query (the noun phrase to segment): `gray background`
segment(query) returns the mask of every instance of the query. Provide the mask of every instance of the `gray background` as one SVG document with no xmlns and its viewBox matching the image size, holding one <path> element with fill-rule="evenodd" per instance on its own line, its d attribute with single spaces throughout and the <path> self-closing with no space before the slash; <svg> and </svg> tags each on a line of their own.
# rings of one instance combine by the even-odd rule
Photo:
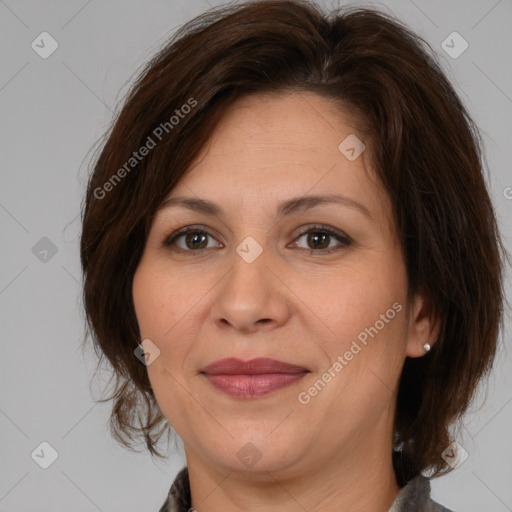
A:
<svg viewBox="0 0 512 512">
<path fill-rule="evenodd" d="M 0 269 L 0 291 L 2 356 L 0 363 L 0 512 L 120 511 L 158 511 L 177 471 L 186 463 L 180 446 L 168 462 L 153 462 L 149 455 L 129 453 L 112 440 L 106 427 L 111 404 L 95 404 L 93 397 L 99 398 L 106 372 L 92 381 L 96 360 L 91 350 L 82 357 L 80 343 L 83 332 L 78 247 L 80 202 L 85 189 L 91 148 L 108 126 L 116 101 L 122 98 L 136 71 L 180 24 L 210 8 L 205 0 L 132 1 L 40 1 L 0 0 L 1 68 L 0 84 L 1 156 L 0 223 L 2 231 L 2 261 Z M 489 184 L 507 245 L 511 245 L 512 174 L 510 157 L 512 100 L 512 0 L 443 1 L 398 0 L 385 3 L 347 3 L 377 7 L 390 11 L 428 41 L 439 54 L 444 68 L 484 135 L 490 172 Z M 494 374 L 467 416 L 466 428 L 457 439 L 470 456 L 455 472 L 432 483 L 434 498 L 457 512 L 512 512 L 512 445 L 511 441 L 512 401 L 510 342 L 510 318 L 507 319 Z M 440 43 L 455 30 L 470 44 L 467 50 L 455 60 L 444 52 Z M 43 30 L 50 33 L 60 46 L 51 56 L 43 60 L 30 46 Z M 44 470 L 30 456 L 46 440 L 58 453 L 58 459 Z M 337 3 L 323 2 L 326 8 Z"/>
</svg>

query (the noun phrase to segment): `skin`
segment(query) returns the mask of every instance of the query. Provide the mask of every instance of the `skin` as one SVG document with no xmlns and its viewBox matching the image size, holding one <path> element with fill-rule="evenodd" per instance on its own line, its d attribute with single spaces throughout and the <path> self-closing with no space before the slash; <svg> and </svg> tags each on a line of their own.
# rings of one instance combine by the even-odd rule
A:
<svg viewBox="0 0 512 512">
<path fill-rule="evenodd" d="M 184 443 L 191 484 L 192 504 L 199 512 L 216 511 L 387 511 L 399 491 L 392 465 L 393 423 L 398 382 L 405 358 L 424 356 L 423 343 L 436 341 L 439 325 L 428 299 L 419 294 L 407 304 L 407 273 L 393 223 L 389 199 L 371 173 L 368 150 L 351 162 L 337 148 L 350 133 L 365 141 L 354 122 L 329 100 L 310 92 L 246 96 L 229 108 L 206 147 L 169 196 L 197 197 L 220 203 L 225 213 L 211 216 L 174 205 L 157 211 L 140 264 L 134 276 L 133 297 L 142 340 L 149 338 L 161 354 L 146 368 L 160 408 Z M 264 397 L 250 400 L 231 397 L 214 388 L 199 372 L 206 365 L 224 357 L 269 357 L 301 366 L 311 371 L 301 381 Z M 298 394 L 307 390 L 347 351 L 360 333 L 372 326 L 397 302 L 404 307 L 348 362 L 308 404 L 299 403 Z M 294 196 L 340 193 L 366 207 L 370 218 L 356 208 L 328 203 L 284 217 L 276 217 L 277 204 Z M 193 237 L 183 236 L 167 247 L 161 242 L 180 227 L 197 225 L 211 233 L 192 255 Z M 353 243 L 345 247 L 333 236 L 316 242 L 314 224 L 322 224 L 349 236 Z M 249 264 L 235 250 L 250 235 L 263 251 Z M 236 455 L 250 441 L 260 459 L 249 468 Z M 310 225 L 313 236 L 298 235 Z M 330 254 L 315 254 L 325 248 L 333 249 Z"/>
</svg>

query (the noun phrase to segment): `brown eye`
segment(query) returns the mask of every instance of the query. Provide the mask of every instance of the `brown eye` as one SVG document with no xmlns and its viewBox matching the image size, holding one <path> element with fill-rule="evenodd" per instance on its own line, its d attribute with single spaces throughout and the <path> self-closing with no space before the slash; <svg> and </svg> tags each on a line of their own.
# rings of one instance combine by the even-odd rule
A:
<svg viewBox="0 0 512 512">
<path fill-rule="evenodd" d="M 198 249 L 204 249 L 207 245 L 207 241 L 205 245 L 205 242 L 207 240 L 208 234 L 200 232 L 196 232 L 194 233 L 190 233 L 186 234 L 184 239 L 186 247 L 193 250 Z"/>
<path fill-rule="evenodd" d="M 298 245 L 297 240 L 303 237 L 306 237 L 306 245 L 308 246 L 302 248 L 310 251 L 310 254 L 314 255 L 327 254 L 351 245 L 352 241 L 349 237 L 340 232 L 335 231 L 330 228 L 321 226 L 310 226 L 307 231 L 303 231 L 297 238 L 295 243 L 296 247 Z M 330 245 L 334 241 L 338 241 L 337 245 Z"/>
<path fill-rule="evenodd" d="M 307 241 L 313 249 L 324 249 L 328 248 L 331 236 L 327 234 L 318 232 L 310 232 L 307 237 Z"/>
<path fill-rule="evenodd" d="M 191 226 L 178 230 L 172 234 L 163 241 L 164 246 L 177 251 L 193 253 L 199 251 L 210 248 L 219 247 L 219 244 L 215 244 L 208 246 L 209 241 L 208 239 L 214 240 L 213 236 L 207 231 L 201 228 Z"/>
</svg>

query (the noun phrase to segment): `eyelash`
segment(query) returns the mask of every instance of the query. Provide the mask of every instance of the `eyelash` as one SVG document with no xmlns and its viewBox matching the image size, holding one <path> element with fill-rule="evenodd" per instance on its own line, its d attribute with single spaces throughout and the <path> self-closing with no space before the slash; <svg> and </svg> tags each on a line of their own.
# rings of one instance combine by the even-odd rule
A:
<svg viewBox="0 0 512 512">
<path fill-rule="evenodd" d="M 336 239 L 340 242 L 340 245 L 335 248 L 318 250 L 312 249 L 302 249 L 306 251 L 309 251 L 310 255 L 318 255 L 329 254 L 337 251 L 352 244 L 352 240 L 346 235 L 340 232 L 335 231 L 327 226 L 319 225 L 311 225 L 299 233 L 295 239 L 296 240 L 307 234 L 314 233 L 321 234 L 325 234 Z M 187 226 L 176 231 L 163 240 L 162 245 L 176 252 L 187 253 L 191 255 L 195 255 L 207 249 L 189 250 L 177 248 L 171 249 L 171 246 L 182 236 L 191 233 L 204 234 L 213 238 L 213 236 L 204 226 Z"/>
</svg>

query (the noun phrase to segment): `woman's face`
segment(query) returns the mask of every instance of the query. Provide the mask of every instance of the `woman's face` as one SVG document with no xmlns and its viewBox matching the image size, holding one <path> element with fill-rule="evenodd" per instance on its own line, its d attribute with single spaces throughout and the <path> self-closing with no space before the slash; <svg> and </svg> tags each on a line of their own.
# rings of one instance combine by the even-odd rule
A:
<svg viewBox="0 0 512 512">
<path fill-rule="evenodd" d="M 347 118 L 328 100 L 311 93 L 291 93 L 286 95 L 245 97 L 228 110 L 202 154 L 168 197 L 192 199 L 188 207 L 171 202 L 157 212 L 133 285 L 134 305 L 145 349 L 159 356 L 146 368 L 160 409 L 183 440 L 189 465 L 194 461 L 227 471 L 275 471 L 282 476 L 360 461 L 362 453 L 374 460 L 391 455 L 392 431 L 397 386 L 405 356 L 422 356 L 420 341 L 413 335 L 414 323 L 406 313 L 407 278 L 402 253 L 394 235 L 389 199 L 364 169 L 365 152 L 358 157 L 357 134 Z M 205 367 L 228 357 L 244 361 L 266 357 L 292 366 L 265 363 L 244 368 L 228 364 L 206 374 Z M 308 200 L 311 196 L 340 197 L 336 202 Z M 189 225 L 192 230 L 171 240 L 174 232 Z M 215 203 L 218 213 L 207 212 L 206 203 Z"/>
</svg>

